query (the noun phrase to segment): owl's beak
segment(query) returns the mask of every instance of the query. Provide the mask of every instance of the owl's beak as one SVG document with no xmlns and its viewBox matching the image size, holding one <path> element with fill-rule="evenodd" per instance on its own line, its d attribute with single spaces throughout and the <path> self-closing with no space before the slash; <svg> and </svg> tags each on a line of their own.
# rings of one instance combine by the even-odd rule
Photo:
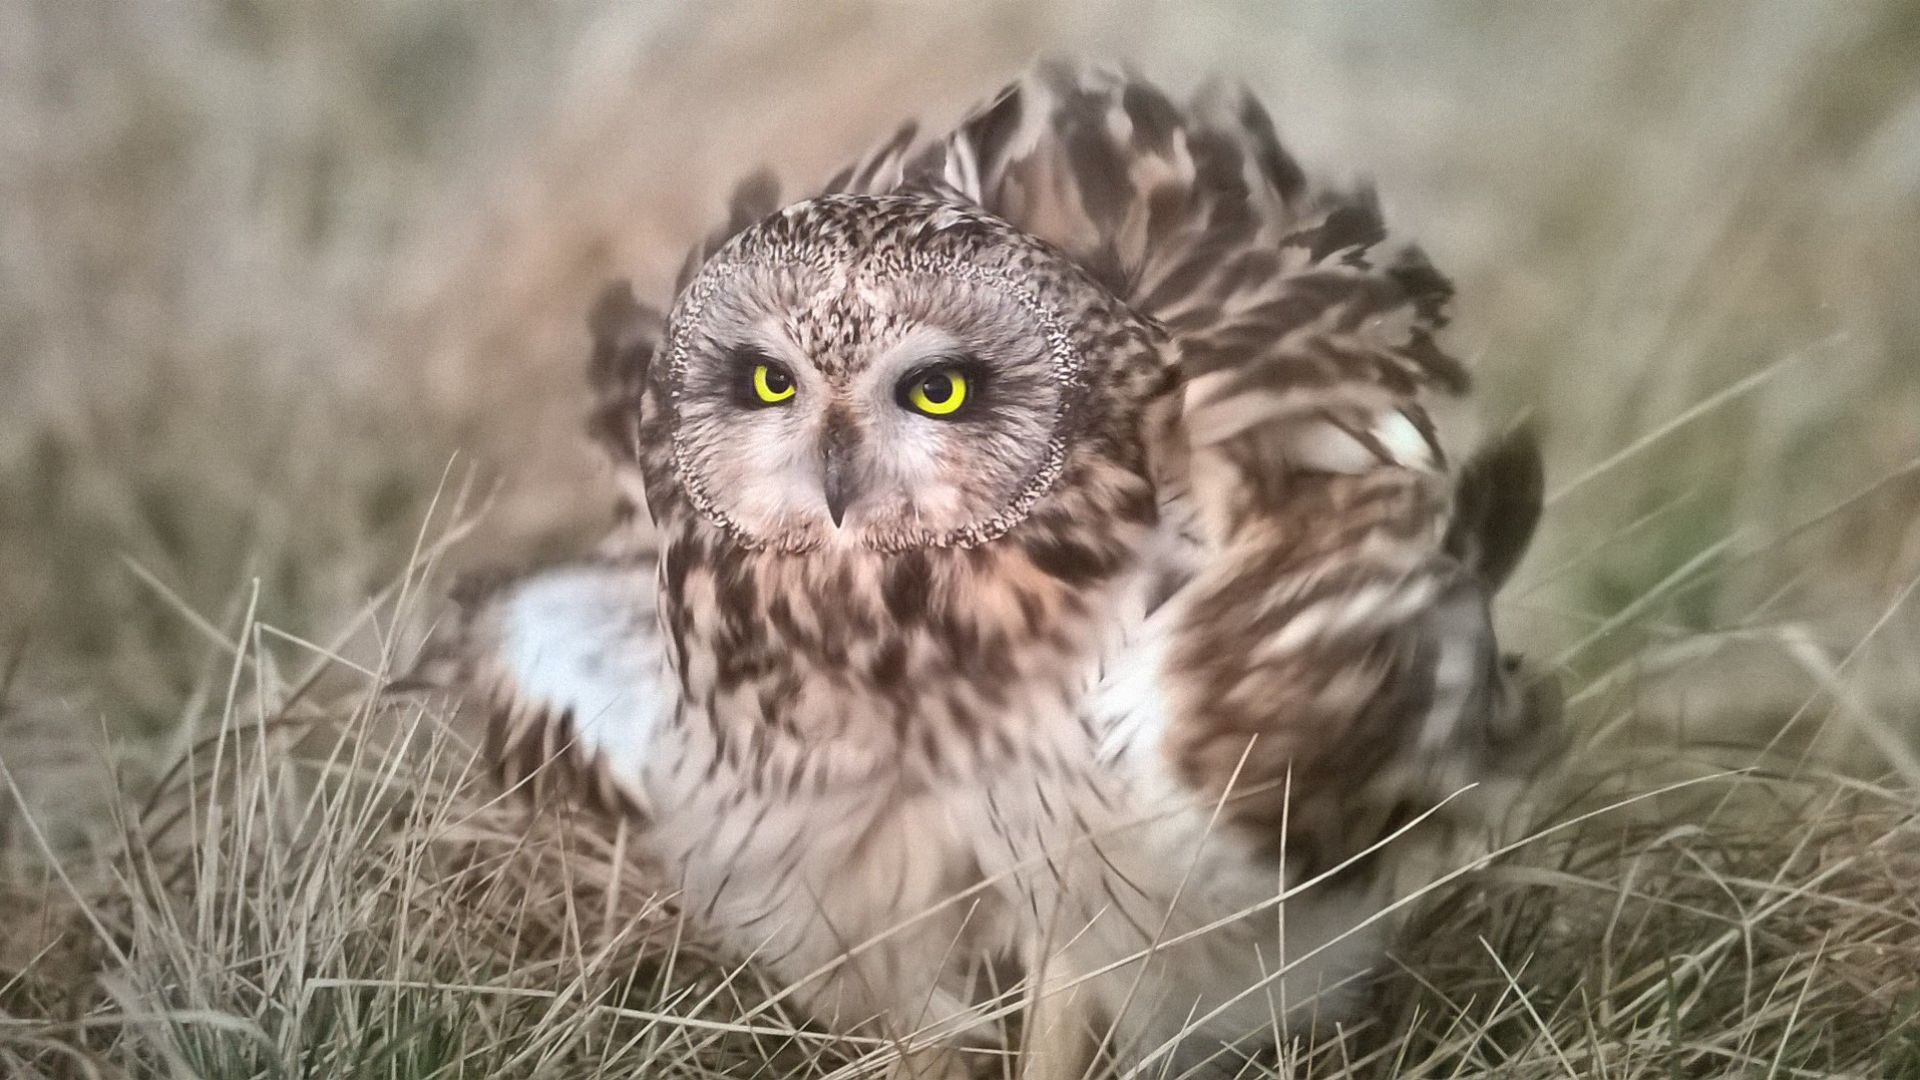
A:
<svg viewBox="0 0 1920 1080">
<path fill-rule="evenodd" d="M 828 440 L 822 451 L 823 463 L 822 484 L 826 506 L 831 520 L 836 528 L 841 525 L 847 505 L 851 502 L 854 493 L 846 460 L 847 453 L 836 440 Z"/>
</svg>

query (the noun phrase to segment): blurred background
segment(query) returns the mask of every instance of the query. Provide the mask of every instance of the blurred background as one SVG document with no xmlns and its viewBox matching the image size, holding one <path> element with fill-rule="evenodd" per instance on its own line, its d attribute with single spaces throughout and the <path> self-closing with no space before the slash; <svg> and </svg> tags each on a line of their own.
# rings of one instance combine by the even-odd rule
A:
<svg viewBox="0 0 1920 1080">
<path fill-rule="evenodd" d="M 324 641 L 402 570 L 443 476 L 472 477 L 494 502 L 456 562 L 527 561 L 581 548 L 606 519 L 608 492 L 582 435 L 584 312 L 606 279 L 628 276 L 654 301 L 739 174 L 771 164 L 794 197 L 911 114 L 942 127 L 1047 51 L 1126 61 L 1180 89 L 1211 73 L 1244 80 L 1265 98 L 1294 153 L 1324 178 L 1374 180 L 1396 229 L 1418 240 L 1460 287 L 1452 347 L 1476 365 L 1488 425 L 1531 414 L 1547 438 L 1552 499 L 1541 540 L 1504 602 L 1512 643 L 1564 667 L 1595 744 L 1774 739 L 1813 711 L 1835 756 L 1913 768 L 1920 721 L 1920 623 L 1907 601 L 1920 569 L 1920 7 L 1909 0 L 1679 4 L 869 3 L 793 4 L 466 0 L 0 0 L 0 733 L 17 776 L 62 774 L 23 766 L 111 736 L 126 767 L 162 760 L 216 715 L 230 662 L 186 610 L 216 627 L 235 625 L 258 580 L 260 618 L 289 634 Z M 377 626 L 346 649 L 370 657 L 393 627 Z"/>
</svg>

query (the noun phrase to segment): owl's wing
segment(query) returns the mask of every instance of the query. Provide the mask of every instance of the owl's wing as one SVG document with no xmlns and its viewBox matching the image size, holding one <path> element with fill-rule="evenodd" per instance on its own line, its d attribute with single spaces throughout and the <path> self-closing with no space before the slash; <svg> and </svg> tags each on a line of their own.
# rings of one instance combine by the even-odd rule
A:
<svg viewBox="0 0 1920 1080">
<path fill-rule="evenodd" d="M 1490 613 L 1493 595 L 1524 549 L 1540 507 L 1540 458 L 1524 429 L 1476 456 L 1457 477 L 1394 466 L 1352 474 L 1252 470 L 1243 459 L 1217 465 L 1221 478 L 1197 496 L 1213 499 L 1232 489 L 1231 526 L 1200 556 L 1198 572 L 1172 602 L 1161 676 L 1166 712 L 1162 749 L 1190 787 L 1227 801 L 1228 815 L 1278 842 L 1285 821 L 1289 854 L 1321 868 L 1353 855 L 1397 825 L 1469 785 L 1525 773 L 1553 745 L 1558 715 L 1552 686 L 1500 651 Z M 1196 460 L 1220 452 L 1196 449 Z"/>
<path fill-rule="evenodd" d="M 1370 841 L 1377 825 L 1529 758 L 1551 711 L 1497 644 L 1487 607 L 1528 541 L 1540 502 L 1539 454 L 1529 434 L 1519 431 L 1456 471 L 1449 463 L 1433 418 L 1437 404 L 1468 389 L 1466 369 L 1435 342 L 1452 288 L 1413 245 L 1393 242 L 1371 192 L 1317 187 L 1281 146 L 1266 112 L 1250 94 L 1213 87 L 1182 103 L 1126 73 L 1046 62 L 964 120 L 952 134 L 916 150 L 900 138 L 847 175 L 967 199 L 1065 251 L 1129 305 L 1166 328 L 1184 380 L 1182 424 L 1166 448 L 1161 495 L 1167 523 L 1196 519 L 1156 615 L 1161 724 L 1126 729 L 1153 744 L 1190 787 L 1216 797 L 1234 786 L 1230 814 L 1278 840 L 1285 815 L 1293 854 L 1337 858 Z"/>
<path fill-rule="evenodd" d="M 643 780 L 656 737 L 671 705 L 675 683 L 666 672 L 656 616 L 653 567 L 635 562 L 597 561 L 571 564 L 498 581 L 467 581 L 455 592 L 460 611 L 452 633 L 432 644 L 412 682 L 456 690 L 467 708 L 483 711 L 486 723 L 486 755 L 507 787 L 555 793 L 601 811 L 647 816 L 650 807 Z"/>
</svg>

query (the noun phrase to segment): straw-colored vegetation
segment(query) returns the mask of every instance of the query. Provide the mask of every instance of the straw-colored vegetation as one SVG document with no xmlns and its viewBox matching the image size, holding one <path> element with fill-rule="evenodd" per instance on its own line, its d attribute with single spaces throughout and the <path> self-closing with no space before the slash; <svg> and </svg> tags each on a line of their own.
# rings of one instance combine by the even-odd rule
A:
<svg viewBox="0 0 1920 1080">
<path fill-rule="evenodd" d="M 1417 897 L 1370 1022 L 1295 1042 L 1295 1076 L 1920 1077 L 1920 408 L 1920 20 L 1912 3 L 1643 5 L 701 5 L 199 0 L 0 0 L 0 1075 L 26 1077 L 856 1076 L 880 1071 L 895 1049 L 810 1030 L 755 973 L 704 952 L 604 826 L 500 803 L 442 702 L 381 699 L 375 691 L 429 633 L 453 570 L 578 550 L 604 519 L 605 489 L 577 432 L 585 303 L 616 273 L 657 291 L 733 175 L 765 160 L 802 185 L 912 110 L 944 121 L 1044 48 L 1130 58 L 1176 83 L 1221 68 L 1258 87 L 1303 158 L 1334 175 L 1371 174 L 1390 211 L 1462 286 L 1455 346 L 1478 365 L 1489 422 L 1531 410 L 1549 439 L 1551 503 L 1541 542 L 1504 602 L 1507 640 L 1563 669 L 1577 738 L 1508 852 Z"/>
</svg>

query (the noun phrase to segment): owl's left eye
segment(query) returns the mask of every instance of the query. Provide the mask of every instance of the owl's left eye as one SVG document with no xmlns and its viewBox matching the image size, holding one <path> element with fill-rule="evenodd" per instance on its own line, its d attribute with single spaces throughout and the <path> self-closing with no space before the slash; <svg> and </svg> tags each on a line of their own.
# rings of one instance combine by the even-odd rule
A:
<svg viewBox="0 0 1920 1080">
<path fill-rule="evenodd" d="M 902 382 L 899 394 L 902 403 L 925 415 L 936 417 L 948 417 L 958 412 L 968 399 L 972 383 L 963 371 L 955 367 L 938 367 L 917 372 Z"/>
<path fill-rule="evenodd" d="M 751 377 L 754 396 L 760 403 L 769 405 L 778 404 L 793 397 L 797 389 L 791 375 L 782 367 L 773 363 L 763 362 L 755 365 Z"/>
</svg>

